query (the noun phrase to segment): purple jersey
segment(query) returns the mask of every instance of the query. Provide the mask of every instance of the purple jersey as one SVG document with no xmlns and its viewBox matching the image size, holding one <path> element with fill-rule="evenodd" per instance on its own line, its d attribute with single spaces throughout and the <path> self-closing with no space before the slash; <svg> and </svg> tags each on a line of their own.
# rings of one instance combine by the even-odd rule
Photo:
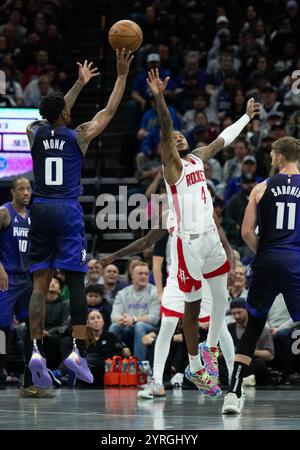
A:
<svg viewBox="0 0 300 450">
<path fill-rule="evenodd" d="M 28 236 L 30 223 L 29 212 L 30 211 L 26 210 L 26 218 L 22 217 L 13 207 L 12 203 L 7 203 L 3 205 L 8 210 L 11 219 L 8 227 L 0 232 L 1 262 L 8 273 L 14 273 L 27 272 L 29 268 L 28 251 Z"/>
<path fill-rule="evenodd" d="M 267 180 L 267 188 L 257 207 L 259 230 L 259 236 L 258 253 L 263 250 L 268 250 L 299 251 L 300 249 L 300 174 L 288 175 L 279 173 Z"/>
<path fill-rule="evenodd" d="M 33 145 L 31 151 L 33 162 L 33 168 L 35 181 L 33 192 L 35 196 L 51 198 L 77 198 L 83 193 L 81 182 L 81 170 L 84 158 L 76 140 L 76 132 L 63 126 L 58 127 L 54 129 L 49 125 L 41 125 L 36 130 Z"/>
</svg>

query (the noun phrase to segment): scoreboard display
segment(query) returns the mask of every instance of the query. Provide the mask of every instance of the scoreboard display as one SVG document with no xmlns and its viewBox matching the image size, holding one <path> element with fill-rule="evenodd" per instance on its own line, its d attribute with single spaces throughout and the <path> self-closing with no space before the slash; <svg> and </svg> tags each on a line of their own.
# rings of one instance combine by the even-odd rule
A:
<svg viewBox="0 0 300 450">
<path fill-rule="evenodd" d="M 5 179 L 29 173 L 32 171 L 32 162 L 28 140 L 26 134 L 26 128 L 29 123 L 33 121 L 41 118 L 41 117 L 37 108 L 0 108 L 0 179 Z"/>
</svg>

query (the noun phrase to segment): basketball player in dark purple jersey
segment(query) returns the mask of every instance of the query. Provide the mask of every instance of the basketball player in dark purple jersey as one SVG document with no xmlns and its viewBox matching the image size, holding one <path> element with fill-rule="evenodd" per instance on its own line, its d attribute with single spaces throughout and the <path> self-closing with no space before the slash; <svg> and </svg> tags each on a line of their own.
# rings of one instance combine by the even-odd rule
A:
<svg viewBox="0 0 300 450">
<path fill-rule="evenodd" d="M 54 267 L 66 271 L 66 279 L 70 292 L 70 312 L 72 321 L 74 344 L 73 351 L 64 364 L 74 372 L 79 379 L 92 383 L 93 377 L 88 367 L 85 355 L 86 321 L 86 305 L 84 285 L 84 275 L 87 270 L 86 257 L 86 240 L 84 230 L 84 215 L 77 198 L 82 194 L 81 177 L 81 170 L 86 152 L 91 141 L 103 132 L 115 114 L 124 93 L 128 72 L 133 56 L 123 49 L 116 51 L 118 76 L 113 90 L 105 108 L 97 113 L 92 120 L 81 125 L 75 130 L 67 128 L 70 123 L 70 111 L 82 87 L 92 78 L 98 74 L 97 69 L 92 69 L 92 63 L 85 62 L 83 66 L 79 65 L 79 78 L 71 90 L 64 96 L 59 93 L 52 93 L 41 100 L 40 113 L 44 120 L 32 122 L 26 130 L 30 144 L 35 182 L 33 191 L 34 197 L 31 209 L 30 248 L 30 270 L 33 274 L 33 293 L 30 301 L 29 314 L 31 337 L 33 341 L 33 353 L 29 364 L 34 384 L 41 388 L 49 388 L 52 384 L 46 365 L 42 347 L 42 341 L 45 317 L 46 296 Z"/>
<path fill-rule="evenodd" d="M 31 186 L 29 180 L 24 177 L 18 177 L 13 181 L 11 191 L 12 197 L 12 201 L 2 205 L 0 209 L 0 329 L 5 333 L 7 345 L 9 342 L 11 329 L 13 325 L 14 315 L 18 321 L 27 321 L 28 315 L 29 302 L 32 291 L 32 284 L 29 272 L 28 249 L 28 239 L 30 220 L 28 207 L 31 196 Z M 5 382 L 7 378 L 6 367 L 6 354 L 0 354 L 0 382 Z"/>
<path fill-rule="evenodd" d="M 242 227 L 242 236 L 246 243 L 256 254 L 252 267 L 252 278 L 247 299 L 248 319 L 246 328 L 236 352 L 234 367 L 229 393 L 225 397 L 223 409 L 223 414 L 240 414 L 242 405 L 241 398 L 241 390 L 243 378 L 247 375 L 247 370 L 253 357 L 257 342 L 262 332 L 266 322 L 268 313 L 277 295 L 282 292 L 287 307 L 292 319 L 296 321 L 300 321 L 300 174 L 298 167 L 300 156 L 300 141 L 292 137 L 283 137 L 273 142 L 271 152 L 272 164 L 277 174 L 257 185 L 251 192 Z M 258 224 L 258 235 L 255 233 Z"/>
</svg>

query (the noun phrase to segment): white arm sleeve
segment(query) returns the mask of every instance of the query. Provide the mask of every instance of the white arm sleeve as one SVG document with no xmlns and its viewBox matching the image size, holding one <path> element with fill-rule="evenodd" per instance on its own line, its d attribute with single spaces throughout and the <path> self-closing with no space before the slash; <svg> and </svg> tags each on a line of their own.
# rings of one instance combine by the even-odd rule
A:
<svg viewBox="0 0 300 450">
<path fill-rule="evenodd" d="M 249 115 L 245 114 L 241 117 L 241 118 L 231 125 L 229 126 L 224 130 L 223 129 L 222 133 L 218 136 L 224 139 L 224 147 L 228 146 L 229 145 L 233 142 L 243 129 L 250 121 Z"/>
</svg>

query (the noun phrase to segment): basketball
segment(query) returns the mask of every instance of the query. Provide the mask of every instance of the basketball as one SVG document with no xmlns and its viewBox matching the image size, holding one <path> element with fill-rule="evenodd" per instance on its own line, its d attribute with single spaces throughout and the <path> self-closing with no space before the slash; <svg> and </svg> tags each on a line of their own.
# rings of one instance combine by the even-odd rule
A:
<svg viewBox="0 0 300 450">
<path fill-rule="evenodd" d="M 143 38 L 143 34 L 141 28 L 134 22 L 130 20 L 122 20 L 117 22 L 110 28 L 108 36 L 109 42 L 111 46 L 114 50 L 124 48 L 128 51 L 134 52 L 141 46 Z"/>
</svg>

